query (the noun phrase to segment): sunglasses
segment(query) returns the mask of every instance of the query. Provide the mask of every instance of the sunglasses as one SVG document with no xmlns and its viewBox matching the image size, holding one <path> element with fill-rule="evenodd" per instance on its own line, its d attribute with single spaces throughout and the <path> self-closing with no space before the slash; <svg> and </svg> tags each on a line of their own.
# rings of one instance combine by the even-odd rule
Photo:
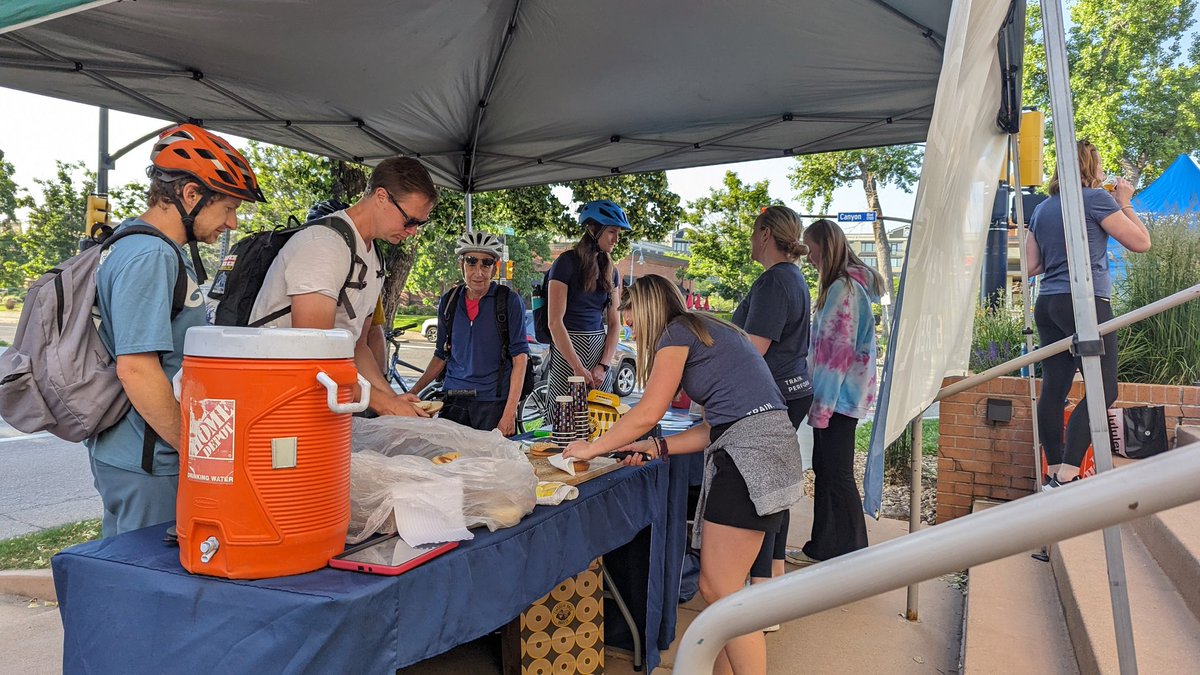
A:
<svg viewBox="0 0 1200 675">
<path fill-rule="evenodd" d="M 492 269 L 496 264 L 498 260 L 491 258 L 478 258 L 474 256 L 464 256 L 463 261 L 467 266 L 472 267 L 481 266 L 485 269 Z"/>
<path fill-rule="evenodd" d="M 429 219 L 421 220 L 413 218 L 405 211 L 390 193 L 390 192 L 385 189 L 385 193 L 391 202 L 400 212 L 405 219 L 404 227 L 407 229 L 417 229 L 431 221 Z"/>
</svg>

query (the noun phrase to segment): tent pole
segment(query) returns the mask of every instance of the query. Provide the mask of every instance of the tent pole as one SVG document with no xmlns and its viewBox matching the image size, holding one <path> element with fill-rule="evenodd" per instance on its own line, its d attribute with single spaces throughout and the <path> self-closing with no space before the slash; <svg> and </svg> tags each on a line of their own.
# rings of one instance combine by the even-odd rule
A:
<svg viewBox="0 0 1200 675">
<path fill-rule="evenodd" d="M 1016 213 L 1018 238 L 1020 268 L 1022 283 L 1022 305 L 1026 354 L 1034 350 L 1034 334 L 1032 316 L 1032 286 L 1028 271 L 1028 263 L 1025 247 L 1029 234 L 1021 190 L 1020 161 L 1018 134 L 1011 134 L 1010 140 L 1013 186 L 1016 197 L 1014 203 Z M 1040 482 L 1041 462 L 1041 453 L 1039 423 L 1036 413 L 1037 399 L 1036 366 L 1031 364 L 1028 368 L 1028 378 L 1030 394 L 1032 423 L 1035 491 Z"/>
<path fill-rule="evenodd" d="M 98 139 L 98 157 L 95 192 L 101 195 L 108 195 L 108 178 L 109 160 L 108 151 L 109 111 L 107 107 L 101 106 L 99 110 Z"/>
<path fill-rule="evenodd" d="M 1062 5 L 1058 0 L 1041 0 L 1048 80 L 1057 155 L 1057 165 L 1061 195 L 1071 292 L 1076 331 L 1075 340 L 1076 352 L 1081 358 L 1092 443 L 1098 472 L 1107 472 L 1113 468 L 1102 379 L 1100 356 L 1103 352 L 1103 343 L 1098 331 L 1088 243 L 1084 220 L 1081 180 L 1078 162 L 1072 100 L 1069 84 Z M 1119 527 L 1111 526 L 1103 531 L 1119 667 L 1122 675 L 1138 673 L 1120 531 Z"/>
<path fill-rule="evenodd" d="M 924 410 L 912 421 L 911 432 L 911 455 L 910 494 L 909 535 L 921 529 L 922 475 L 923 451 L 923 422 Z M 917 583 L 907 587 L 906 619 L 913 622 L 918 621 L 918 601 L 919 587 Z"/>
<path fill-rule="evenodd" d="M 473 231 L 472 214 L 472 192 L 465 192 L 465 217 L 466 231 L 469 232 Z"/>
</svg>

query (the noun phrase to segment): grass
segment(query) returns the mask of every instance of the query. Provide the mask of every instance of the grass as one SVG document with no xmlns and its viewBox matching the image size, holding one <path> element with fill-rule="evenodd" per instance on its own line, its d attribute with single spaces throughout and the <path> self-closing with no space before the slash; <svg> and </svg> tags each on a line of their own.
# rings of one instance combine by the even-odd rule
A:
<svg viewBox="0 0 1200 675">
<path fill-rule="evenodd" d="M 414 323 L 416 325 L 408 330 L 412 331 L 418 331 L 422 323 L 426 320 L 436 318 L 436 315 L 401 315 L 399 314 L 394 317 L 393 327 L 398 327 L 402 325 L 411 327 Z"/>
<path fill-rule="evenodd" d="M 4 347 L 11 346 L 9 345 L 11 344 L 4 340 L 0 340 L 0 347 Z"/>
<path fill-rule="evenodd" d="M 101 521 L 96 518 L 45 530 L 0 541 L 0 570 L 49 568 L 51 556 L 66 548 L 77 544 L 99 539 L 101 532 Z"/>
<path fill-rule="evenodd" d="M 927 456 L 936 456 L 938 448 L 939 420 L 935 419 L 925 419 L 922 425 L 922 455 Z M 872 425 L 871 421 L 858 425 L 856 430 L 855 443 L 856 452 L 864 454 L 868 451 Z"/>
</svg>

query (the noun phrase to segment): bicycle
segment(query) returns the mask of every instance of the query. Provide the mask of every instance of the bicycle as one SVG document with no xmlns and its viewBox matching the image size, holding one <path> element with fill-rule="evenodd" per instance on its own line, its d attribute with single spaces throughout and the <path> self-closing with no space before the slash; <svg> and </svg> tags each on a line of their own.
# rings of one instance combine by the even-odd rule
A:
<svg viewBox="0 0 1200 675">
<path fill-rule="evenodd" d="M 416 366 L 400 358 L 400 346 L 399 339 L 406 331 L 416 327 L 416 323 L 400 325 L 391 330 L 385 330 L 385 339 L 388 345 L 388 367 L 385 373 L 385 378 L 403 393 L 408 393 L 412 385 L 398 372 L 402 369 L 415 372 L 418 378 L 424 373 L 424 369 Z M 442 398 L 441 391 L 441 382 L 439 380 L 428 384 L 417 396 L 423 400 L 438 400 Z"/>
</svg>

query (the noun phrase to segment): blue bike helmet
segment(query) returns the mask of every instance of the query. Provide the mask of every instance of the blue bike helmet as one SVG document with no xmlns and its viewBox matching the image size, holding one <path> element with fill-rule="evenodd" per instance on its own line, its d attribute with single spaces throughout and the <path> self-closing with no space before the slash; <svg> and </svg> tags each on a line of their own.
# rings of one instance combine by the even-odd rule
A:
<svg viewBox="0 0 1200 675">
<path fill-rule="evenodd" d="M 596 200 L 586 204 L 579 210 L 578 223 L 585 226 L 591 223 L 595 223 L 604 226 L 613 226 L 629 232 L 632 228 L 622 208 L 610 200 Z"/>
</svg>

